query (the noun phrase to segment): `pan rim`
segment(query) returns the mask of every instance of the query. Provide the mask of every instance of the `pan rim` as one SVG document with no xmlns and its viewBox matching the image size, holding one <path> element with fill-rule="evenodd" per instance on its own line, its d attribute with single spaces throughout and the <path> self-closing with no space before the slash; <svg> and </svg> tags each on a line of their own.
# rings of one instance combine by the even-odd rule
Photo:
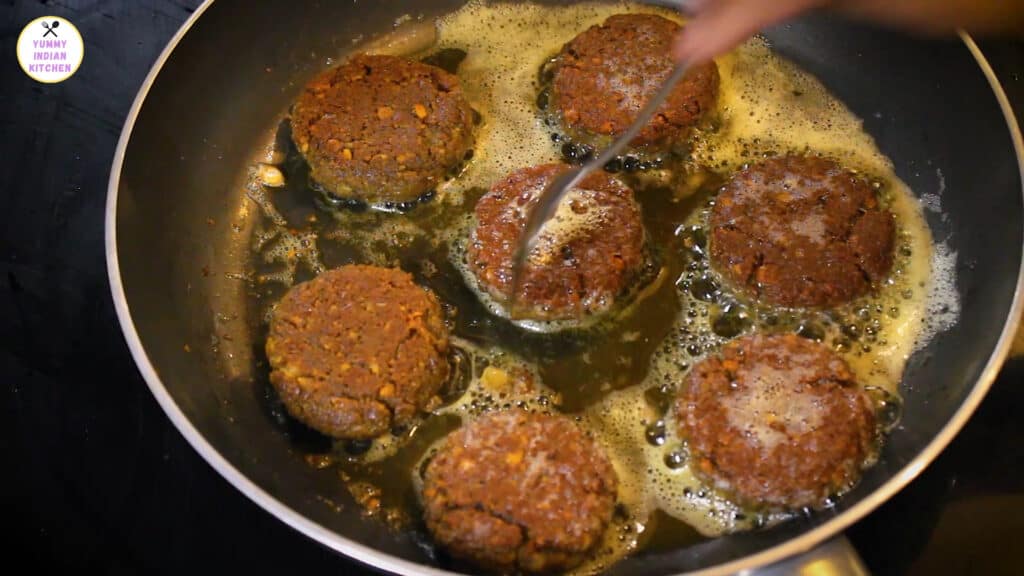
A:
<svg viewBox="0 0 1024 576">
<path fill-rule="evenodd" d="M 387 572 L 402 574 L 450 575 L 454 573 L 396 557 L 349 539 L 309 519 L 271 495 L 231 464 L 196 428 L 175 401 L 161 380 L 147 354 L 133 320 L 121 278 L 116 235 L 118 195 L 126 151 L 139 114 L 152 86 L 167 60 L 198 19 L 213 5 L 214 0 L 204 0 L 173 36 L 154 63 L 140 87 L 126 118 L 115 152 L 108 184 L 105 219 L 105 247 L 108 277 L 114 306 L 123 335 L 136 365 L 151 392 L 173 425 L 199 455 L 226 480 L 249 499 L 303 535 L 348 557 Z M 925 447 L 897 473 L 848 509 L 806 532 L 762 551 L 728 562 L 689 573 L 702 576 L 717 576 L 765 567 L 807 552 L 830 539 L 838 536 L 892 497 L 923 472 L 961 430 L 988 392 L 1008 356 L 1024 310 L 1024 257 L 1022 257 L 1012 304 L 998 341 L 978 379 L 960 407 Z M 982 51 L 968 33 L 960 30 L 959 35 L 981 69 L 995 96 L 1002 112 L 1014 146 L 1020 176 L 1021 192 L 1024 196 L 1024 138 L 1006 93 Z"/>
</svg>

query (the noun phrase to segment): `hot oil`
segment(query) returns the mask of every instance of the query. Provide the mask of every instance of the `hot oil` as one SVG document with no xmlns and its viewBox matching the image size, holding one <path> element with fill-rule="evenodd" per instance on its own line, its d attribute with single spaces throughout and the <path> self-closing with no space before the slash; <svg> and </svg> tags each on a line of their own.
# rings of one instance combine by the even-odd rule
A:
<svg viewBox="0 0 1024 576">
<path fill-rule="evenodd" d="M 919 202 L 905 184 L 896 176 L 891 162 L 878 149 L 870 135 L 863 131 L 862 122 L 810 75 L 772 54 L 765 42 L 755 40 L 718 60 L 723 82 L 719 105 L 725 112 L 722 127 L 713 137 L 700 141 L 695 155 L 699 163 L 730 172 L 766 153 L 804 152 L 826 155 L 859 172 L 876 187 L 883 204 L 897 216 L 897 259 L 892 277 L 872 298 L 865 299 L 828 316 L 823 323 L 832 325 L 831 338 L 856 371 L 862 382 L 876 385 L 895 395 L 908 355 L 951 321 L 927 313 L 929 307 L 948 310 L 955 318 L 959 307 L 947 248 L 934 244 Z"/>
<path fill-rule="evenodd" d="M 753 40 L 718 60 L 722 81 L 715 125 L 698 134 L 688 165 L 704 167 L 686 175 L 618 174 L 635 189 L 658 270 L 638 299 L 611 322 L 586 330 L 544 334 L 527 332 L 490 312 L 464 277 L 457 248 L 471 222 L 473 205 L 488 187 L 514 169 L 558 160 L 561 151 L 537 106 L 537 72 L 546 59 L 579 32 L 615 13 L 663 10 L 634 4 L 582 4 L 551 6 L 472 3 L 438 22 L 437 45 L 418 56 L 457 66 L 457 72 L 469 100 L 481 117 L 472 159 L 432 199 L 400 215 L 326 205 L 308 181 L 308 169 L 290 144 L 282 167 L 288 182 L 282 189 L 252 189 L 267 218 L 254 237 L 253 306 L 267 313 L 289 283 L 311 277 L 319 270 L 356 262 L 401 267 L 436 293 L 444 304 L 459 354 L 451 360 L 459 367 L 447 405 L 422 423 L 373 446 L 342 444 L 327 458 L 357 491 L 372 485 L 377 509 L 418 527 L 419 506 L 415 499 L 418 469 L 437 441 L 461 422 L 488 408 L 524 407 L 572 414 L 604 444 L 621 479 L 620 508 L 599 554 L 578 571 L 595 572 L 648 542 L 661 546 L 682 546 L 697 539 L 770 524 L 781 519 L 743 511 L 701 484 L 689 470 L 687 448 L 677 435 L 670 405 L 690 366 L 732 338 L 757 331 L 794 332 L 823 342 L 842 353 L 877 400 L 888 429 L 898 418 L 900 376 L 909 353 L 957 316 L 958 305 L 952 279 L 954 255 L 934 246 L 918 204 L 854 116 L 814 79 L 773 54 L 762 41 Z M 762 157 L 789 152 L 822 153 L 854 168 L 876 184 L 883 203 L 898 216 L 898 259 L 891 279 L 873 296 L 829 312 L 763 308 L 737 294 L 710 269 L 707 257 L 706 215 L 717 191 L 731 172 Z M 482 369 L 492 365 L 503 369 L 524 364 L 537 378 L 535 394 L 501 398 L 486 390 Z M 944 311 L 940 322 L 928 323 L 933 311 Z"/>
<path fill-rule="evenodd" d="M 475 157 L 462 176 L 448 190 L 455 193 L 468 187 L 487 187 L 515 169 L 559 160 L 558 148 L 552 144 L 550 131 L 538 114 L 535 105 L 537 97 L 537 74 L 545 60 L 580 31 L 616 13 L 636 11 L 643 8 L 634 4 L 618 3 L 605 4 L 583 3 L 568 7 L 543 6 L 529 3 L 497 4 L 470 2 L 467 6 L 439 21 L 438 49 L 454 48 L 467 51 L 467 56 L 460 66 L 459 75 L 464 90 L 471 103 L 481 114 L 483 121 L 478 134 Z"/>
</svg>

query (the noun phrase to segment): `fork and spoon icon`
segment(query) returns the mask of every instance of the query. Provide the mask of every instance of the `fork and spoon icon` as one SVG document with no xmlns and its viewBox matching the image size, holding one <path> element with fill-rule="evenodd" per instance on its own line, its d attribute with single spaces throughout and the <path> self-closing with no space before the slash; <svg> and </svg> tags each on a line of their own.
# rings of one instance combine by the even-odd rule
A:
<svg viewBox="0 0 1024 576">
<path fill-rule="evenodd" d="M 58 20 L 54 20 L 52 23 L 42 22 L 42 25 L 46 31 L 43 36 L 44 38 L 52 34 L 54 38 L 58 37 L 55 31 L 55 29 L 59 27 L 60 22 Z"/>
</svg>

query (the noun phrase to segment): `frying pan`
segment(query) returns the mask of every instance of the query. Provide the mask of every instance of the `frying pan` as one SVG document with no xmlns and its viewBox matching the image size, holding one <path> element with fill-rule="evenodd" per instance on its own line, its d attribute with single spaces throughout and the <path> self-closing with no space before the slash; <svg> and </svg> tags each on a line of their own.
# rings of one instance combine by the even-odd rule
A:
<svg viewBox="0 0 1024 576">
<path fill-rule="evenodd" d="M 240 175 L 277 117 L 314 73 L 353 48 L 353 41 L 389 31 L 397 17 L 407 13 L 432 18 L 460 7 L 460 0 L 250 2 L 243 0 L 220 0 L 203 4 L 170 42 L 141 88 L 122 133 L 110 178 L 106 227 L 109 276 L 119 318 L 130 349 L 155 398 L 191 445 L 236 488 L 287 524 L 336 551 L 386 571 L 407 574 L 443 574 L 422 537 L 412 532 L 395 534 L 376 521 L 365 519 L 335 475 L 304 465 L 297 442 L 267 410 L 267 387 L 257 376 L 260 319 L 246 312 L 247 283 L 234 276 L 249 258 L 248 239 L 259 210 L 242 193 Z M 956 41 L 923 41 L 817 14 L 766 33 L 775 50 L 816 75 L 857 114 L 913 191 L 941 196 L 942 213 L 926 212 L 934 236 L 956 251 L 956 280 L 963 308 L 959 322 L 910 359 L 902 386 L 906 401 L 901 425 L 891 434 L 878 463 L 834 509 L 793 520 L 772 529 L 732 535 L 673 550 L 640 553 L 611 568 L 613 574 L 656 575 L 693 571 L 719 574 L 760 568 L 783 574 L 822 557 L 847 571 L 860 569 L 840 533 L 917 477 L 961 428 L 988 390 L 1008 351 L 1022 306 L 1022 251 L 1024 231 L 1021 172 L 1022 139 L 1003 92 L 977 47 L 966 34 Z"/>
</svg>

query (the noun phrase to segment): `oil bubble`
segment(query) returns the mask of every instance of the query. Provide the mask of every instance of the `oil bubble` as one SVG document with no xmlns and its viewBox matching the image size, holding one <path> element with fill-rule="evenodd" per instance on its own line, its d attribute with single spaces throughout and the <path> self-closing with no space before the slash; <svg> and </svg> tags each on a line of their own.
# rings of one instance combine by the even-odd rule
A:
<svg viewBox="0 0 1024 576">
<path fill-rule="evenodd" d="M 841 327 L 841 332 L 848 338 L 853 341 L 855 341 L 859 339 L 861 332 L 860 328 L 857 324 L 849 323 L 851 324 L 846 324 Z"/>
<path fill-rule="evenodd" d="M 690 284 L 689 290 L 692 296 L 697 299 L 706 302 L 712 302 L 716 300 L 720 290 L 719 286 L 713 280 L 707 276 L 703 276 Z"/>
<path fill-rule="evenodd" d="M 464 394 L 472 377 L 471 370 L 472 361 L 465 352 L 458 348 L 454 348 L 449 361 L 451 368 L 449 379 L 440 392 L 440 397 L 443 405 L 451 404 L 456 401 Z"/>
<path fill-rule="evenodd" d="M 729 304 L 722 308 L 720 314 L 713 318 L 712 323 L 712 329 L 715 334 L 724 338 L 732 338 L 744 332 L 750 326 L 750 318 L 745 308 L 737 304 Z"/>
<path fill-rule="evenodd" d="M 687 459 L 685 452 L 680 449 L 676 449 L 665 455 L 664 462 L 670 469 L 679 469 L 686 465 Z M 690 490 L 685 488 L 684 492 L 688 492 Z"/>
<path fill-rule="evenodd" d="M 804 322 L 798 328 L 797 335 L 804 338 L 818 342 L 821 342 L 825 336 L 825 332 L 822 326 L 812 322 Z"/>
<path fill-rule="evenodd" d="M 668 383 L 663 385 L 651 387 L 645 390 L 644 395 L 646 402 L 660 415 L 664 415 L 669 410 L 674 400 L 675 391 Z"/>
<path fill-rule="evenodd" d="M 536 99 L 536 104 L 538 109 L 542 110 L 546 110 L 549 104 L 550 94 L 550 88 L 546 87 L 540 91 Z"/>
<path fill-rule="evenodd" d="M 645 438 L 650 445 L 654 446 L 662 446 L 666 441 L 666 428 L 664 420 L 659 420 L 647 426 L 645 430 Z"/>
<path fill-rule="evenodd" d="M 444 48 L 420 60 L 426 64 L 435 66 L 444 70 L 452 74 L 457 74 L 458 67 L 467 56 L 467 51 L 455 48 Z"/>
<path fill-rule="evenodd" d="M 877 424 L 881 433 L 889 433 L 897 426 L 902 416 L 903 402 L 898 396 L 878 386 L 866 386 L 865 390 L 874 403 L 876 414 Z"/>
</svg>

